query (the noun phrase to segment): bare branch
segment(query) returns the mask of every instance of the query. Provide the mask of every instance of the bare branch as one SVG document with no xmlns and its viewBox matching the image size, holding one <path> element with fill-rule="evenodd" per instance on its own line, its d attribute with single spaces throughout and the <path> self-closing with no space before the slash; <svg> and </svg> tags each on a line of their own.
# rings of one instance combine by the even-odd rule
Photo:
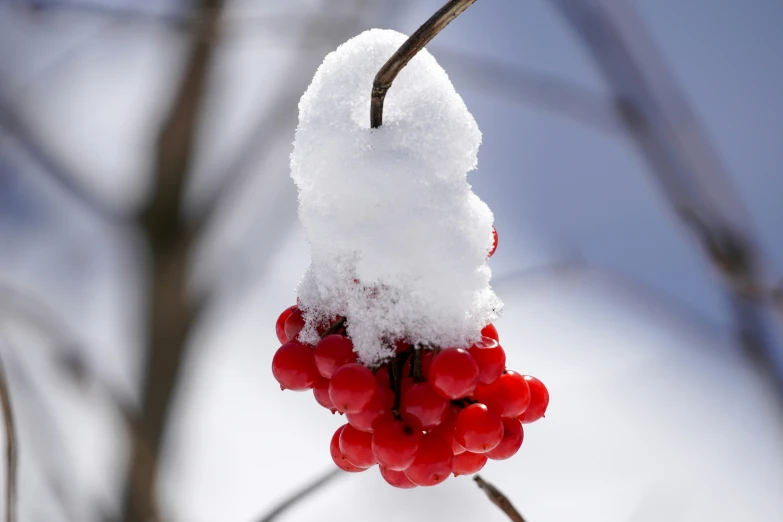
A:
<svg viewBox="0 0 783 522">
<path fill-rule="evenodd" d="M 371 109 L 370 116 L 371 128 L 379 128 L 382 124 L 384 99 L 388 90 L 399 73 L 415 55 L 454 19 L 477 0 L 451 0 L 440 9 L 415 32 L 406 41 L 392 56 L 378 72 L 374 80 L 371 96 Z"/>
<path fill-rule="evenodd" d="M 294 493 L 279 504 L 275 508 L 257 522 L 271 522 L 288 509 L 297 503 L 303 500 L 308 496 L 314 493 L 337 477 L 347 474 L 338 468 L 329 471 L 311 483 Z"/>
<path fill-rule="evenodd" d="M 526 522 L 522 515 L 518 512 L 507 497 L 493 485 L 485 481 L 477 474 L 474 479 L 480 489 L 484 491 L 491 502 L 493 503 L 506 514 L 511 521 L 516 522 Z"/>
<path fill-rule="evenodd" d="M 6 438 L 6 494 L 5 503 L 6 505 L 5 516 L 5 522 L 15 522 L 16 518 L 17 462 L 17 453 L 16 432 L 10 394 L 3 362 L 0 357 L 0 402 L 2 406 Z"/>
</svg>

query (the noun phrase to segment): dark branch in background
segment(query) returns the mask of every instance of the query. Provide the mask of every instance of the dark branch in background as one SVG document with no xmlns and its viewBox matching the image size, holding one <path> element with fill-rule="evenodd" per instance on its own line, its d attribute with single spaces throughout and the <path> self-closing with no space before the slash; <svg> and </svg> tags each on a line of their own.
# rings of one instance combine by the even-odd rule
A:
<svg viewBox="0 0 783 522">
<path fill-rule="evenodd" d="M 314 493 L 337 477 L 344 475 L 347 473 L 337 468 L 326 473 L 311 483 L 307 485 L 284 500 L 270 512 L 257 522 L 271 522 L 298 502 L 303 500 L 308 496 Z"/>
<path fill-rule="evenodd" d="M 493 485 L 485 481 L 477 474 L 473 480 L 477 483 L 478 487 L 484 491 L 489 499 L 502 511 L 506 514 L 511 521 L 516 522 L 527 522 L 518 511 L 514 507 L 507 497 Z"/>
<path fill-rule="evenodd" d="M 16 518 L 16 499 L 17 477 L 17 455 L 16 432 L 8 384 L 6 376 L 5 369 L 2 359 L 0 357 L 0 400 L 2 407 L 5 428 L 6 442 L 6 495 L 5 502 L 6 506 L 5 515 L 5 522 L 15 522 Z"/>
<path fill-rule="evenodd" d="M 392 56 L 377 73 L 374 80 L 371 96 L 371 110 L 370 114 L 371 128 L 379 128 L 382 124 L 384 98 L 388 90 L 399 73 L 415 55 L 454 19 L 477 0 L 451 0 L 439 10 L 418 29 L 408 39 Z"/>
</svg>

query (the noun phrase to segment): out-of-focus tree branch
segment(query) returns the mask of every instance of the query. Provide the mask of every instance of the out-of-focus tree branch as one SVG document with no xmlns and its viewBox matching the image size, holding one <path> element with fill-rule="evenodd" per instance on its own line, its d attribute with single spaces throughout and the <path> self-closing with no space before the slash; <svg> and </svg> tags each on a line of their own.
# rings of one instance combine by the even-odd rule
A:
<svg viewBox="0 0 783 522">
<path fill-rule="evenodd" d="M 6 447 L 6 471 L 5 522 L 15 522 L 16 518 L 17 463 L 17 452 L 16 431 L 12 406 L 8 384 L 6 376 L 5 367 L 0 357 L 0 402 L 2 409 L 5 429 Z"/>
<path fill-rule="evenodd" d="M 312 482 L 308 484 L 285 499 L 257 522 L 271 522 L 276 519 L 286 511 L 299 502 L 304 500 L 310 495 L 316 492 L 336 478 L 347 474 L 338 467 L 327 472 Z"/>
</svg>

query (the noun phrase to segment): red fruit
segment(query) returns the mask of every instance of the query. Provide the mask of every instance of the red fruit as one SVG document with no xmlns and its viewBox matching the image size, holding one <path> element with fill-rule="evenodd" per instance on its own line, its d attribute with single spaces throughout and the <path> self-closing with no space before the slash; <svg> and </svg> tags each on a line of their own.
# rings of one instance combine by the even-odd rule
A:
<svg viewBox="0 0 783 522">
<path fill-rule="evenodd" d="M 454 438 L 454 430 L 457 416 L 460 410 L 461 409 L 455 406 L 451 406 L 444 421 L 429 432 L 440 437 L 451 445 L 453 454 L 457 455 L 462 453 L 466 450 L 458 444 Z"/>
<path fill-rule="evenodd" d="M 355 413 L 360 411 L 369 404 L 374 394 L 377 385 L 375 377 L 369 369 L 359 363 L 350 363 L 341 367 L 334 373 L 330 382 L 329 393 L 335 408 L 344 413 Z"/>
<path fill-rule="evenodd" d="M 485 454 L 489 458 L 495 460 L 504 460 L 509 458 L 516 454 L 523 442 L 524 434 L 521 424 L 517 419 L 502 418 L 504 430 L 503 438 L 499 445 Z"/>
<path fill-rule="evenodd" d="M 426 430 L 433 428 L 441 423 L 445 418 L 449 408 L 449 401 L 441 396 L 426 382 L 415 383 L 402 392 L 400 406 L 400 413 L 403 419 L 415 428 Z"/>
<path fill-rule="evenodd" d="M 394 342 L 394 347 L 396 355 L 397 354 L 401 353 L 407 350 L 411 347 L 411 343 L 403 339 Z"/>
<path fill-rule="evenodd" d="M 383 466 L 396 471 L 404 470 L 412 463 L 418 450 L 421 437 L 421 433 L 405 423 L 392 418 L 379 423 L 375 427 L 372 437 L 372 451 L 378 462 Z"/>
<path fill-rule="evenodd" d="M 487 456 L 480 454 L 466 451 L 454 457 L 453 468 L 453 472 L 454 476 L 474 474 L 481 470 L 485 465 L 487 461 Z"/>
<path fill-rule="evenodd" d="M 502 417 L 514 418 L 522 414 L 529 405 L 531 396 L 529 386 L 523 376 L 513 371 L 509 370 L 490 384 L 477 386 L 474 396 L 476 400 L 484 404 L 491 410 Z"/>
<path fill-rule="evenodd" d="M 305 323 L 302 311 L 297 307 L 294 308 L 284 322 L 284 333 L 289 340 L 294 340 L 303 328 Z"/>
<path fill-rule="evenodd" d="M 410 489 L 418 486 L 409 480 L 405 475 L 403 471 L 392 470 L 383 466 L 379 466 L 380 472 L 385 481 L 395 487 L 403 489 Z"/>
<path fill-rule="evenodd" d="M 527 383 L 530 390 L 530 403 L 523 413 L 517 418 L 524 424 L 533 422 L 543 417 L 548 406 L 549 400 L 549 394 L 547 389 L 541 381 L 534 377 L 525 374 L 524 378 Z"/>
<path fill-rule="evenodd" d="M 385 365 L 376 370 L 375 375 L 376 380 L 379 386 L 386 389 L 391 389 L 390 385 L 390 381 L 388 367 Z"/>
<path fill-rule="evenodd" d="M 493 339 L 489 337 L 482 337 L 482 340 L 472 346 L 468 351 L 478 364 L 479 370 L 479 383 L 488 384 L 496 380 L 502 374 L 505 369 L 506 356 L 502 347 Z"/>
<path fill-rule="evenodd" d="M 454 457 L 448 444 L 439 437 L 429 434 L 423 434 L 415 458 L 409 467 L 405 469 L 404 473 L 412 482 L 420 486 L 433 486 L 441 483 L 446 480 L 453 470 L 453 461 Z"/>
<path fill-rule="evenodd" d="M 489 253 L 488 254 L 488 258 L 492 257 L 496 250 L 498 245 L 498 235 L 494 226 L 492 228 L 493 244 L 491 249 Z"/>
<path fill-rule="evenodd" d="M 492 323 L 487 324 L 481 331 L 481 336 L 488 337 L 495 340 L 499 342 L 499 336 L 497 330 Z"/>
<path fill-rule="evenodd" d="M 272 362 L 272 371 L 275 378 L 280 384 L 282 389 L 288 389 L 296 391 L 303 391 L 312 388 L 320 376 L 315 365 L 312 349 L 296 341 L 291 341 L 281 346 L 274 355 Z"/>
<path fill-rule="evenodd" d="M 467 450 L 476 453 L 485 453 L 497 447 L 503 438 L 503 425 L 500 417 L 488 409 L 484 404 L 474 403 L 465 408 L 457 415 L 454 433 L 455 440 Z"/>
<path fill-rule="evenodd" d="M 372 435 L 358 430 L 349 424 L 344 427 L 339 439 L 339 446 L 342 453 L 348 461 L 358 467 L 365 468 L 373 466 L 377 461 L 373 454 L 371 445 L 372 441 Z"/>
<path fill-rule="evenodd" d="M 330 334 L 320 340 L 316 345 L 314 349 L 315 364 L 321 375 L 327 378 L 331 378 L 336 370 L 346 364 L 354 363 L 358 360 L 353 350 L 353 344 L 351 340 L 340 335 L 334 334 Z"/>
<path fill-rule="evenodd" d="M 287 308 L 281 313 L 276 322 L 275 328 L 277 337 L 280 343 L 283 344 L 287 343 L 290 340 L 285 333 L 284 324 L 287 319 L 291 314 L 296 307 L 292 306 Z"/>
<path fill-rule="evenodd" d="M 350 463 L 341 452 L 339 445 L 339 440 L 342 432 L 345 427 L 345 425 L 338 428 L 331 439 L 330 446 L 330 454 L 335 464 L 340 468 L 348 472 L 359 472 L 364 471 L 368 468 L 361 468 Z"/>
<path fill-rule="evenodd" d="M 329 379 L 321 377 L 315 382 L 313 389 L 314 396 L 316 400 L 320 405 L 334 413 L 336 412 L 336 407 L 335 409 L 329 395 Z"/>
<path fill-rule="evenodd" d="M 477 363 L 467 351 L 456 348 L 449 348 L 442 351 L 434 357 L 430 368 L 428 381 L 434 390 L 447 399 L 457 399 L 472 394 L 478 382 L 479 370 Z"/>
<path fill-rule="evenodd" d="M 378 386 L 373 397 L 368 405 L 358 412 L 354 413 L 348 413 L 346 417 L 349 423 L 358 430 L 366 432 L 372 432 L 375 424 L 387 418 L 392 418 L 391 409 L 394 403 L 394 393 L 388 388 L 383 388 Z"/>
</svg>

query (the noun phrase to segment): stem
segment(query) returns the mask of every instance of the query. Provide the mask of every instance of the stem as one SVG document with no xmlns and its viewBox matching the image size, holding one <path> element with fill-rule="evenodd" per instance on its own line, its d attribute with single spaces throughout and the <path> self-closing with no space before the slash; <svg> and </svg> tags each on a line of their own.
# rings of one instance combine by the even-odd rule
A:
<svg viewBox="0 0 783 522">
<path fill-rule="evenodd" d="M 412 350 L 412 359 L 410 376 L 414 379 L 414 382 L 421 382 L 425 380 L 422 375 L 421 368 L 421 347 L 414 347 Z"/>
<path fill-rule="evenodd" d="M 0 358 L 0 400 L 2 407 L 6 436 L 6 457 L 7 461 L 6 472 L 6 499 L 5 522 L 13 522 L 16 520 L 15 513 L 16 509 L 17 467 L 16 432 L 10 396 L 5 373 L 5 368 Z"/>
<path fill-rule="evenodd" d="M 477 0 L 450 0 L 410 36 L 383 66 L 375 76 L 371 96 L 371 128 L 379 128 L 382 124 L 384 98 L 388 90 L 399 73 L 417 53 L 454 19 Z"/>
<path fill-rule="evenodd" d="M 395 396 L 395 400 L 392 410 L 393 415 L 396 419 L 400 419 L 399 411 L 401 399 L 401 392 L 402 370 L 405 362 L 408 356 L 408 352 L 402 352 L 389 362 L 389 369 L 390 385 Z"/>
<path fill-rule="evenodd" d="M 320 337 L 322 339 L 327 336 L 334 333 L 338 332 L 342 328 L 345 323 L 346 319 L 344 316 L 339 316 L 339 319 L 328 328 Z"/>
<path fill-rule="evenodd" d="M 508 498 L 492 484 L 485 481 L 477 474 L 474 479 L 480 489 L 484 491 L 489 499 L 493 503 L 505 513 L 512 522 L 527 522 L 524 518 L 514 507 Z"/>
<path fill-rule="evenodd" d="M 257 522 L 270 522 L 275 519 L 286 510 L 316 491 L 339 476 L 346 475 L 339 469 L 333 469 L 323 475 L 314 481 L 284 500 L 263 518 Z"/>
</svg>

